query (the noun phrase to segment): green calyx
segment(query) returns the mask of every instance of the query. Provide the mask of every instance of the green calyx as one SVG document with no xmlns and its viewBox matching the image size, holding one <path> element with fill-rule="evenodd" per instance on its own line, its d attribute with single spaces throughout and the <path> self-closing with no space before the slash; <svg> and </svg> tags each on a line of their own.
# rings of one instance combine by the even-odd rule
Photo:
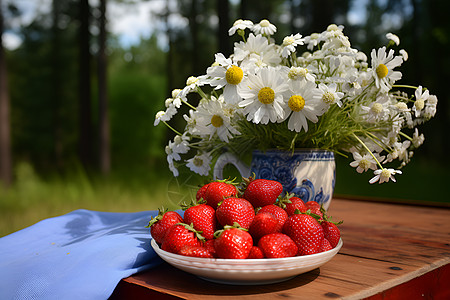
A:
<svg viewBox="0 0 450 300">
<path fill-rule="evenodd" d="M 193 223 L 189 224 L 183 223 L 178 223 L 174 225 L 180 225 L 184 227 L 188 230 L 194 232 L 196 236 L 200 241 L 205 241 L 206 239 L 200 234 L 204 233 L 202 231 L 198 231 L 194 228 Z"/>
<path fill-rule="evenodd" d="M 179 205 L 182 210 L 185 211 L 191 207 L 193 207 L 202 204 L 206 204 L 206 199 L 205 201 L 202 197 L 200 200 L 192 199 L 190 203 L 188 204 L 187 204 L 184 202 L 180 203 Z"/>
<path fill-rule="evenodd" d="M 239 223 L 238 222 L 234 222 L 233 225 L 225 225 L 222 230 L 218 230 L 214 233 L 214 237 L 216 238 L 220 237 L 220 236 L 224 231 L 235 228 L 240 230 L 247 231 L 248 231 L 248 229 L 241 227 Z"/>
<path fill-rule="evenodd" d="M 154 217 L 151 217 L 151 219 L 146 227 L 147 228 L 149 228 L 154 224 L 162 219 L 164 215 L 168 210 L 168 209 L 162 207 L 158 209 L 158 215 Z"/>
</svg>

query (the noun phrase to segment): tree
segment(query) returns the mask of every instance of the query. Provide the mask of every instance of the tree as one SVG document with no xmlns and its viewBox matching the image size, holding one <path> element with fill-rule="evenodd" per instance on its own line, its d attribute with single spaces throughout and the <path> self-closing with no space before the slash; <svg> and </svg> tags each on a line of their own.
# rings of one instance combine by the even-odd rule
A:
<svg viewBox="0 0 450 300">
<path fill-rule="evenodd" d="M 107 33 L 106 30 L 106 0 L 100 0 L 99 10 L 100 14 L 99 19 L 99 37 L 98 66 L 98 80 L 99 114 L 99 155 L 100 169 L 101 173 L 105 174 L 109 173 L 111 167 L 110 140 L 110 128 L 108 112 L 107 78 L 107 67 L 106 44 Z"/>
<path fill-rule="evenodd" d="M 11 149 L 10 126 L 10 108 L 7 75 L 7 71 L 5 55 L 2 38 L 3 34 L 3 20 L 2 1 L 0 0 L 0 178 L 5 186 L 9 186 L 12 182 L 12 166 Z"/>
<path fill-rule="evenodd" d="M 79 57 L 79 152 L 80 160 L 84 167 L 89 167 L 93 165 L 93 144 L 91 94 L 91 72 L 90 33 L 89 29 L 90 23 L 90 8 L 88 0 L 80 0 L 79 5 Z"/>
</svg>

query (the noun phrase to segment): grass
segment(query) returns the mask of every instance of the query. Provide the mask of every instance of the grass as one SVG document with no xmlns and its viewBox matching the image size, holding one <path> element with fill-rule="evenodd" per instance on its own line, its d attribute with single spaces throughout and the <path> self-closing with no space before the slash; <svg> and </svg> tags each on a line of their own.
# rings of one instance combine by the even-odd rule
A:
<svg viewBox="0 0 450 300">
<path fill-rule="evenodd" d="M 161 166 L 131 168 L 126 171 L 117 172 L 105 178 L 90 177 L 75 167 L 70 175 L 54 177 L 43 179 L 36 174 L 29 164 L 23 163 L 16 166 L 16 183 L 7 190 L 0 190 L 0 237 L 29 226 L 43 219 L 61 215 L 80 208 L 99 211 L 120 212 L 130 212 L 150 210 L 155 210 L 162 206 L 171 209 L 177 209 L 180 202 L 187 201 L 193 197 L 197 186 L 202 183 L 202 179 L 193 175 L 187 171 L 178 178 L 173 178 L 162 160 Z M 372 177 L 372 173 L 359 174 L 352 168 L 348 166 L 349 161 L 337 156 L 337 178 L 335 190 L 335 194 L 368 197 L 392 198 L 446 203 L 450 203 L 445 187 L 449 179 L 447 166 L 420 159 L 416 159 L 403 169 L 404 175 L 396 175 L 397 183 L 377 184 L 369 185 L 368 180 Z M 151 172 L 151 168 L 159 172 Z"/>
</svg>

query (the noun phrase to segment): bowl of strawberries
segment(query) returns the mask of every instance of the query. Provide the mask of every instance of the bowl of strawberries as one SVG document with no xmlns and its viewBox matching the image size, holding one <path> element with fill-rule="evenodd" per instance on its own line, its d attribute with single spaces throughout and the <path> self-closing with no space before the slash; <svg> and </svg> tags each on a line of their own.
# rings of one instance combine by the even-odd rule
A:
<svg viewBox="0 0 450 300">
<path fill-rule="evenodd" d="M 338 253 L 343 244 L 338 226 L 341 222 L 335 223 L 316 202 L 304 202 L 294 195 L 282 195 L 283 188 L 279 182 L 270 180 L 248 178 L 239 183 L 222 180 L 209 182 L 198 189 L 195 200 L 188 204 L 180 205 L 185 212 L 160 210 L 158 215 L 150 220 L 149 225 L 152 238 L 151 245 L 153 249 L 164 261 L 177 268 L 209 281 L 220 283 L 245 285 L 274 283 L 284 281 L 317 268 L 326 263 Z"/>
</svg>

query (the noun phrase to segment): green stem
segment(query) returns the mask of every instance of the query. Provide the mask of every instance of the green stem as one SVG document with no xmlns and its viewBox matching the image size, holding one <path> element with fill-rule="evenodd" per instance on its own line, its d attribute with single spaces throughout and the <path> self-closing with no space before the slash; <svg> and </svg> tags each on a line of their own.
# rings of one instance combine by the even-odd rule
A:
<svg viewBox="0 0 450 300">
<path fill-rule="evenodd" d="M 399 134 L 401 135 L 412 142 L 413 140 L 414 139 L 404 133 L 400 131 Z"/>
<path fill-rule="evenodd" d="M 209 98 L 198 85 L 197 87 L 197 91 L 200 95 L 201 97 L 205 99 L 209 99 Z"/>
<path fill-rule="evenodd" d="M 165 121 L 162 121 L 166 126 L 172 130 L 172 131 L 181 136 L 182 134 L 175 129 L 171 126 Z"/>
<path fill-rule="evenodd" d="M 182 103 L 183 103 L 191 108 L 195 110 L 197 110 L 196 107 L 192 106 L 191 104 L 186 101 L 182 99 L 181 98 Z"/>
<path fill-rule="evenodd" d="M 365 144 L 364 142 L 353 133 L 352 132 L 353 137 L 359 141 L 357 142 L 360 142 L 364 148 L 368 151 L 377 163 L 381 169 L 382 171 L 384 168 L 372 152 Z"/>
<path fill-rule="evenodd" d="M 393 88 L 410 88 L 415 90 L 416 88 L 417 90 L 417 87 L 409 85 L 393 85 Z"/>
</svg>

